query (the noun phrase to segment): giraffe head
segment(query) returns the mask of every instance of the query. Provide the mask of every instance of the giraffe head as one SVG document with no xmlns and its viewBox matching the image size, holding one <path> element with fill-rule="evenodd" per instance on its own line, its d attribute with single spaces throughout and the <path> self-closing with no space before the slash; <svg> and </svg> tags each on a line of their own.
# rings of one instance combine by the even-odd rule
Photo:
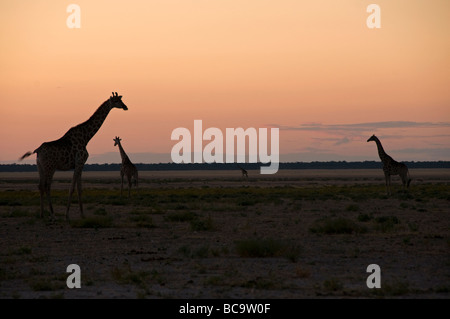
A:
<svg viewBox="0 0 450 319">
<path fill-rule="evenodd" d="M 111 107 L 113 108 L 117 108 L 125 110 L 128 110 L 127 106 L 123 103 L 122 98 L 122 96 L 118 96 L 118 93 L 116 92 L 112 92 L 113 95 L 110 98 Z"/>
<path fill-rule="evenodd" d="M 114 140 L 115 144 L 114 142 L 114 146 L 118 146 L 116 145 L 120 144 L 121 139 L 120 138 L 116 136 L 113 140 Z"/>
<path fill-rule="evenodd" d="M 372 141 L 376 141 L 377 137 L 374 135 L 373 135 L 366 141 L 368 142 Z"/>
</svg>

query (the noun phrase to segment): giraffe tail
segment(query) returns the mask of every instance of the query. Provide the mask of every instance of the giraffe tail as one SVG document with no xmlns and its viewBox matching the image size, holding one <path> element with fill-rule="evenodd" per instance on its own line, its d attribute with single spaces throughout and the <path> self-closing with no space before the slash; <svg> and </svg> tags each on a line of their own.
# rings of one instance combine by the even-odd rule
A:
<svg viewBox="0 0 450 319">
<path fill-rule="evenodd" d="M 19 158 L 19 161 L 21 161 L 27 157 L 35 153 L 37 151 L 32 151 L 34 152 L 29 152 L 25 153 L 22 157 Z"/>
</svg>

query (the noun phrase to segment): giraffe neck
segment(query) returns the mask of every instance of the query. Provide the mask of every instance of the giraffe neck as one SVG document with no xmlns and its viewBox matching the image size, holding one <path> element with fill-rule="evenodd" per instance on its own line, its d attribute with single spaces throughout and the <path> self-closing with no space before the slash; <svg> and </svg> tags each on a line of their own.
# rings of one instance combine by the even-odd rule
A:
<svg viewBox="0 0 450 319">
<path fill-rule="evenodd" d="M 376 141 L 379 156 L 382 161 L 383 161 L 387 158 L 387 154 L 385 152 L 379 139 L 377 138 L 375 138 L 375 143 Z"/>
<path fill-rule="evenodd" d="M 87 145 L 88 143 L 101 127 L 107 116 L 112 108 L 111 104 L 109 99 L 102 104 L 88 120 L 74 127 L 67 132 L 66 135 L 71 135 L 71 137 L 76 139 L 77 141 Z"/>
<path fill-rule="evenodd" d="M 120 154 L 122 159 L 122 163 L 123 162 L 127 160 L 129 160 L 129 159 L 122 146 L 120 142 L 118 143 Z"/>
</svg>

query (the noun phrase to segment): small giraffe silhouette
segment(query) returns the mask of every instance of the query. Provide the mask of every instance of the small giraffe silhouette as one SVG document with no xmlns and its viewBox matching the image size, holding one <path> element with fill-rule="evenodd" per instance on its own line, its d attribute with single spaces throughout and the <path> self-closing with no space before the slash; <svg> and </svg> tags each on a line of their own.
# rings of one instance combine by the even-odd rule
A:
<svg viewBox="0 0 450 319">
<path fill-rule="evenodd" d="M 400 163 L 396 161 L 391 157 L 387 154 L 385 152 L 379 139 L 374 135 L 368 139 L 367 142 L 375 141 L 378 149 L 378 153 L 381 160 L 383 164 L 383 169 L 385 177 L 386 186 L 387 194 L 389 195 L 391 194 L 390 187 L 390 181 L 391 183 L 390 176 L 393 175 L 400 175 L 404 189 L 409 187 L 411 180 L 407 166 L 403 163 Z"/>
<path fill-rule="evenodd" d="M 242 174 L 242 178 L 247 178 L 248 180 L 248 174 L 247 170 L 246 170 L 240 166 L 238 164 L 239 169 L 240 169 Z"/>
<path fill-rule="evenodd" d="M 52 219 L 54 218 L 54 211 L 52 205 L 50 192 L 53 176 L 56 170 L 69 170 L 74 169 L 73 177 L 70 189 L 68 203 L 66 213 L 66 219 L 69 220 L 69 210 L 73 193 L 76 184 L 81 217 L 84 217 L 81 195 L 81 176 L 84 165 L 87 160 L 89 155 L 86 147 L 88 143 L 101 127 L 111 109 L 116 108 L 128 110 L 127 106 L 122 101 L 122 96 L 118 96 L 117 92 L 102 104 L 88 120 L 68 130 L 64 136 L 57 140 L 49 142 L 45 142 L 32 152 L 28 152 L 22 156 L 19 161 L 35 153 L 37 154 L 37 166 L 40 178 L 39 185 L 41 210 L 40 214 L 43 218 L 44 210 L 44 194 L 46 194 Z"/>
<path fill-rule="evenodd" d="M 115 141 L 114 146 L 119 146 L 120 155 L 122 160 L 121 168 L 120 172 L 121 178 L 121 197 L 122 195 L 123 189 L 124 175 L 126 175 L 128 182 L 128 199 L 130 196 L 131 187 L 132 183 L 132 179 L 134 179 L 135 186 L 137 187 L 138 185 L 138 173 L 137 169 L 133 163 L 132 163 L 127 155 L 124 150 L 121 144 L 121 140 L 118 136 L 113 139 Z"/>
</svg>

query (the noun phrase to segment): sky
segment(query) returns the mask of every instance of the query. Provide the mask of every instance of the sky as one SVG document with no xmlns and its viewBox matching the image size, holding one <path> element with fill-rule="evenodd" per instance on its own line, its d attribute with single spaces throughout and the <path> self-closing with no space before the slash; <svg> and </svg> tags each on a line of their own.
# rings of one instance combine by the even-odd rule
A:
<svg viewBox="0 0 450 319">
<path fill-rule="evenodd" d="M 373 133 L 379 137 L 386 152 L 398 161 L 427 161 L 450 160 L 450 0 L 341 0 L 150 0 L 106 1 L 18 0 L 0 2 L 0 90 L 2 97 L 0 109 L 0 163 L 17 163 L 20 156 L 39 147 L 42 143 L 60 138 L 72 127 L 88 119 L 115 90 L 121 95 L 129 111 L 113 109 L 98 132 L 87 146 L 90 156 L 88 163 L 120 163 L 119 152 L 113 141 L 114 136 L 121 136 L 123 146 L 132 161 L 138 163 L 169 162 L 171 149 L 177 142 L 170 139 L 173 129 L 184 127 L 194 132 L 194 120 L 202 120 L 204 129 L 214 126 L 225 132 L 226 128 L 279 128 L 280 161 L 301 161 L 379 160 L 375 144 L 365 142 Z M 380 28 L 369 28 L 367 7 L 374 2 L 380 9 Z M 80 28 L 69 28 L 67 7 L 73 3 L 80 7 Z M 35 163 L 34 155 L 20 163 Z"/>
</svg>

